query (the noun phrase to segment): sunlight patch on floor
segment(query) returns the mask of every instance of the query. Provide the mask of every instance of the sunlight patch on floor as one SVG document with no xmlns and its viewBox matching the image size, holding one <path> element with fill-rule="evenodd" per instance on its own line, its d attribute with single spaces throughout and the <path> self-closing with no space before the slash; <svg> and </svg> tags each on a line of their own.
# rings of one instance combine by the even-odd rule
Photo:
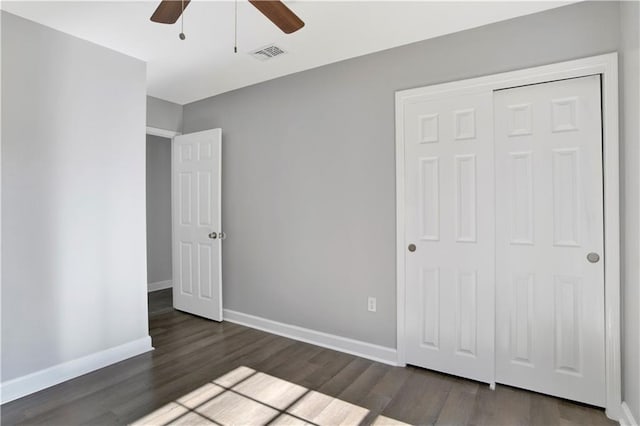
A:
<svg viewBox="0 0 640 426">
<path fill-rule="evenodd" d="M 167 404 L 133 423 L 133 425 L 151 425 L 155 426 L 176 425 L 262 425 L 266 424 L 283 425 L 357 425 L 365 419 L 369 413 L 367 409 L 255 370 L 244 366 L 237 368 L 189 393 Z M 374 425 L 405 425 L 405 423 L 380 415 L 373 419 Z"/>
</svg>

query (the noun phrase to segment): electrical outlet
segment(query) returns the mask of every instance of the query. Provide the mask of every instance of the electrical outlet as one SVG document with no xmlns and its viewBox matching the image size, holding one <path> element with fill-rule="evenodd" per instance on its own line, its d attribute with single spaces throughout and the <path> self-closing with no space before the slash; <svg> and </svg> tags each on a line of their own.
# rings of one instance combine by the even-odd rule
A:
<svg viewBox="0 0 640 426">
<path fill-rule="evenodd" d="M 376 312 L 377 307 L 376 306 L 376 298 L 374 297 L 369 297 L 368 300 L 368 311 L 372 312 Z"/>
</svg>

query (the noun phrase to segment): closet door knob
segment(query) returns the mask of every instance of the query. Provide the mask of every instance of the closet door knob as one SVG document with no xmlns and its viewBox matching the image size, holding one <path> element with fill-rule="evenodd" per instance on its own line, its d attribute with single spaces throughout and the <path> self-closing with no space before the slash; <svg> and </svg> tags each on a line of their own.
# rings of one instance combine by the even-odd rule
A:
<svg viewBox="0 0 640 426">
<path fill-rule="evenodd" d="M 591 263 L 597 263 L 600 259 L 600 255 L 594 252 L 592 252 L 587 255 L 587 260 Z"/>
<path fill-rule="evenodd" d="M 215 239 L 217 238 L 217 234 L 216 232 L 212 232 L 208 234 L 208 237 L 211 239 Z"/>
</svg>

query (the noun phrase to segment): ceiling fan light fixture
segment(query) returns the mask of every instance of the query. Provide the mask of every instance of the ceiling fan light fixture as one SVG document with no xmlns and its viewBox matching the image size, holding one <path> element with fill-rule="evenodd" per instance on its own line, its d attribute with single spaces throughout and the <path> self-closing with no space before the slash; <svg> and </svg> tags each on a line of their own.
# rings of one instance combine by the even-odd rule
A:
<svg viewBox="0 0 640 426">
<path fill-rule="evenodd" d="M 248 1 L 262 13 L 286 34 L 290 34 L 304 27 L 305 23 L 292 11 L 285 4 L 278 0 L 250 0 Z"/>
<path fill-rule="evenodd" d="M 290 9 L 285 4 L 278 0 L 249 0 L 249 2 L 286 34 L 290 34 L 304 27 L 305 23 Z M 171 24 L 175 23 L 191 0 L 162 0 L 161 2 L 151 17 L 151 21 L 160 23 Z"/>
<path fill-rule="evenodd" d="M 162 0 L 151 17 L 150 20 L 157 23 L 170 24 L 175 24 L 189 4 L 191 0 Z"/>
</svg>

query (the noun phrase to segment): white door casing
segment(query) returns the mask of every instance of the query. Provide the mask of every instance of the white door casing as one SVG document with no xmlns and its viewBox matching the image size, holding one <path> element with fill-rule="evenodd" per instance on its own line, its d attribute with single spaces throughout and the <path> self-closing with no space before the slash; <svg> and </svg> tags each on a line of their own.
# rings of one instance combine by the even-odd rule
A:
<svg viewBox="0 0 640 426">
<path fill-rule="evenodd" d="M 604 406 L 606 401 L 605 378 L 603 193 L 600 75 L 584 77 L 496 91 L 494 96 L 496 179 L 496 222 L 502 224 L 496 228 L 496 381 L 598 406 Z M 601 259 L 593 263 L 586 258 L 593 252 Z"/>
<path fill-rule="evenodd" d="M 489 383 L 494 379 L 494 270 L 493 127 L 491 119 L 492 100 L 490 91 L 484 90 L 477 93 L 465 94 L 450 93 L 437 99 L 422 99 L 418 97 L 405 104 L 404 126 L 405 144 L 406 219 L 406 362 L 412 364 Z M 408 244 L 415 244 L 415 252 L 409 252 Z"/>
<path fill-rule="evenodd" d="M 172 211 L 173 235 L 172 250 L 173 282 L 173 302 L 176 309 L 217 321 L 222 321 L 221 248 L 221 140 L 221 129 L 214 129 L 174 137 L 172 145 Z"/>
</svg>

